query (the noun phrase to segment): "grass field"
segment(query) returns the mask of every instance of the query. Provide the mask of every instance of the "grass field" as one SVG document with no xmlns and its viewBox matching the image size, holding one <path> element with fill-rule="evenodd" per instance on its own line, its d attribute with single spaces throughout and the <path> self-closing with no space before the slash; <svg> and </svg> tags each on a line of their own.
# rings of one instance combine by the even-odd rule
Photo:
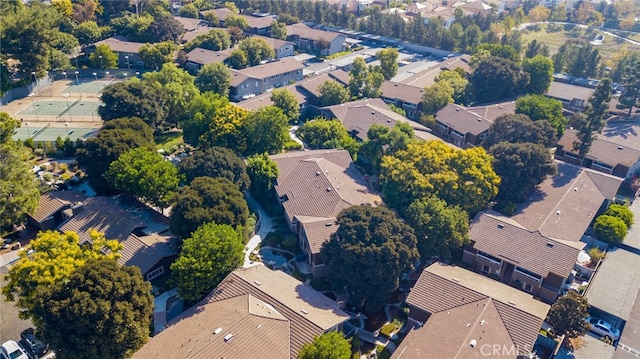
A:
<svg viewBox="0 0 640 359">
<path fill-rule="evenodd" d="M 539 42 L 546 44 L 549 48 L 551 55 L 555 54 L 558 50 L 567 40 L 574 39 L 581 39 L 589 41 L 593 40 L 597 34 L 602 34 L 598 30 L 581 28 L 573 25 L 550 25 L 544 24 L 537 27 L 530 27 L 522 32 L 522 38 L 524 46 L 535 39 Z M 630 43 L 626 42 L 622 39 L 605 35 L 603 43 L 597 46 L 604 60 L 610 58 L 625 45 L 630 51 L 640 51 L 640 46 L 634 45 Z"/>
<path fill-rule="evenodd" d="M 162 149 L 168 153 L 172 147 L 177 146 L 180 144 L 184 143 L 183 137 L 181 131 L 171 130 L 173 131 L 168 131 L 154 136 L 155 141 L 158 149 Z"/>
</svg>

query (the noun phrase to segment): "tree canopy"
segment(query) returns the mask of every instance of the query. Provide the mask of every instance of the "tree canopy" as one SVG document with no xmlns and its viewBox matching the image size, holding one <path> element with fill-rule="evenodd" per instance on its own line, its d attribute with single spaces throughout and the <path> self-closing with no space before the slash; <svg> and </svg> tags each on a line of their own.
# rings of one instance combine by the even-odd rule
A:
<svg viewBox="0 0 640 359">
<path fill-rule="evenodd" d="M 627 235 L 628 228 L 624 220 L 614 215 L 606 213 L 597 217 L 593 225 L 593 230 L 595 231 L 597 238 L 603 241 L 614 244 L 621 244 Z"/>
<path fill-rule="evenodd" d="M 214 222 L 220 224 L 226 224 L 236 228 L 240 226 L 243 230 L 246 225 L 249 213 L 247 204 L 237 185 L 225 178 L 197 177 L 190 184 L 181 188 L 173 198 L 172 207 L 169 223 L 173 233 L 181 238 L 188 238 L 203 223 Z"/>
<path fill-rule="evenodd" d="M 170 198 L 178 188 L 179 183 L 178 170 L 172 163 L 165 160 L 157 151 L 153 151 L 145 147 L 139 147 L 128 151 L 120 155 L 117 160 L 113 161 L 105 175 L 107 179 L 114 188 L 130 193 L 138 197 L 143 201 L 163 209 L 169 205 Z"/>
<path fill-rule="evenodd" d="M 300 115 L 300 106 L 298 100 L 292 92 L 285 88 L 278 89 L 274 89 L 271 94 L 271 99 L 273 102 L 274 106 L 282 110 L 287 117 L 290 122 L 294 122 L 297 121 Z"/>
<path fill-rule="evenodd" d="M 90 54 L 89 59 L 93 68 L 114 68 L 117 66 L 118 56 L 107 44 L 100 44 L 102 45 L 97 45 L 94 52 Z"/>
<path fill-rule="evenodd" d="M 289 134 L 288 118 L 280 108 L 273 106 L 267 106 L 251 112 L 247 117 L 245 127 L 247 142 L 246 154 L 250 155 L 265 152 L 272 154 L 281 152 L 286 142 L 290 139 Z"/>
<path fill-rule="evenodd" d="M 628 206 L 621 204 L 612 203 L 609 207 L 605 212 L 606 215 L 613 216 L 622 219 L 625 224 L 629 228 L 633 225 L 634 221 L 634 213 L 630 210 Z"/>
<path fill-rule="evenodd" d="M 383 49 L 376 52 L 376 57 L 380 62 L 379 69 L 377 69 L 383 76 L 385 80 L 389 80 L 396 75 L 399 67 L 398 63 L 398 59 L 399 53 L 397 49 L 388 47 L 390 48 Z"/>
<path fill-rule="evenodd" d="M 383 207 L 375 207 L 360 205 L 344 209 L 337 217 L 338 229 L 322 247 L 321 254 L 331 271 L 328 278 L 338 292 L 346 291 L 349 295 L 349 302 L 359 307 L 363 306 L 371 311 L 382 309 L 391 293 L 398 288 L 400 275 L 413 269 L 419 255 L 416 246 L 416 238 L 413 230 L 390 210 Z"/>
<path fill-rule="evenodd" d="M 531 94 L 519 98 L 516 102 L 516 113 L 527 115 L 531 120 L 536 121 L 542 120 L 547 121 L 556 129 L 556 133 L 559 137 L 563 133 L 568 121 L 563 115 L 563 110 L 562 103 L 558 100 L 549 98 L 543 95 Z"/>
<path fill-rule="evenodd" d="M 359 145 L 356 140 L 351 137 L 342 123 L 336 119 L 330 120 L 322 118 L 318 118 L 306 122 L 298 129 L 297 134 L 311 149 L 322 149 L 341 148 L 347 150 L 353 158 L 356 158 Z"/>
<path fill-rule="evenodd" d="M 482 209 L 498 192 L 500 178 L 494 171 L 491 165 L 491 157 L 481 148 L 472 148 L 464 150 L 453 149 L 441 141 L 427 141 L 408 144 L 406 150 L 401 150 L 382 158 L 380 178 L 386 202 L 394 208 L 405 208 L 416 199 L 432 195 L 436 196 L 444 200 L 450 205 L 457 205 L 470 213 L 474 213 Z"/>
<path fill-rule="evenodd" d="M 529 82 L 529 75 L 521 70 L 512 60 L 491 56 L 482 60 L 474 70 L 470 80 L 476 99 L 479 103 L 493 102 L 511 98 L 524 92 L 526 87 Z"/>
<path fill-rule="evenodd" d="M 155 129 L 162 125 L 167 119 L 169 111 L 170 102 L 168 94 L 163 91 L 144 82 L 132 80 L 131 81 L 115 83 L 107 86 L 103 89 L 101 98 L 102 103 L 98 109 L 99 116 L 105 121 L 126 117 L 137 117 L 141 119 L 150 126 Z"/>
<path fill-rule="evenodd" d="M 525 72 L 529 74 L 530 81 L 526 89 L 526 93 L 538 94 L 542 95 L 547 91 L 553 79 L 553 75 L 554 71 L 553 62 L 549 57 L 541 55 L 537 55 L 531 58 L 527 58 L 522 62 L 522 67 Z"/>
<path fill-rule="evenodd" d="M 269 60 L 275 57 L 275 53 L 273 49 L 269 43 L 265 40 L 261 38 L 257 37 L 249 37 L 242 40 L 238 43 L 238 48 L 244 51 L 246 54 L 249 66 L 255 66 L 259 65 L 261 61 Z"/>
<path fill-rule="evenodd" d="M 206 33 L 196 36 L 195 38 L 185 45 L 184 49 L 187 53 L 198 47 L 214 51 L 218 51 L 228 49 L 231 45 L 231 38 L 228 31 L 221 29 L 213 29 Z"/>
<path fill-rule="evenodd" d="M 144 345 L 148 339 L 153 311 L 153 297 L 151 293 L 151 284 L 143 279 L 139 269 L 135 267 L 121 267 L 114 260 L 104 258 L 88 260 L 83 266 L 78 268 L 64 281 L 57 285 L 44 288 L 35 302 L 34 311 L 34 321 L 43 340 L 49 344 L 59 358 L 127 358 Z"/>
<path fill-rule="evenodd" d="M 527 115 L 519 114 L 505 114 L 496 118 L 489 128 L 488 135 L 483 142 L 484 149 L 488 149 L 492 146 L 500 142 L 519 143 L 528 143 L 540 144 L 547 148 L 555 146 L 557 142 L 556 131 L 548 121 L 532 121 Z"/>
<path fill-rule="evenodd" d="M 380 163 L 383 155 L 395 153 L 397 151 L 406 149 L 408 144 L 416 141 L 413 128 L 407 123 L 397 122 L 392 129 L 379 124 L 373 124 L 369 129 L 367 133 L 367 140 L 358 148 L 358 160 L 360 164 L 364 164 L 371 174 L 378 175 L 380 168 Z"/>
<path fill-rule="evenodd" d="M 223 107 L 215 109 L 215 112 L 209 123 L 207 132 L 203 134 L 200 140 L 200 145 L 225 147 L 239 153 L 244 153 L 247 148 L 246 127 L 249 113 L 245 110 L 234 105 L 227 104 Z"/>
<path fill-rule="evenodd" d="M 204 135 L 208 133 L 213 118 L 220 109 L 226 108 L 229 103 L 228 99 L 210 91 L 195 95 L 188 104 L 185 118 L 182 124 L 184 141 L 193 146 L 200 146 L 200 141 L 204 139 Z"/>
<path fill-rule="evenodd" d="M 557 336 L 565 335 L 570 338 L 574 338 L 584 335 L 589 328 L 589 324 L 584 320 L 588 315 L 589 304 L 586 298 L 574 291 L 568 291 L 565 295 L 561 297 L 552 305 L 545 321 L 553 327 L 554 333 Z"/>
<path fill-rule="evenodd" d="M 253 155 L 247 158 L 247 172 L 251 182 L 250 190 L 253 195 L 261 199 L 266 199 L 273 195 L 272 191 L 274 183 L 278 176 L 278 168 L 276 163 L 272 160 L 270 158 L 267 153 Z"/>
<path fill-rule="evenodd" d="M 34 251 L 30 256 L 27 251 L 20 251 L 20 259 L 11 267 L 7 276 L 7 285 L 2 288 L 2 292 L 7 300 L 16 301 L 16 305 L 20 310 L 20 317 L 24 319 L 32 317 L 35 303 L 45 289 L 58 286 L 68 279 L 75 270 L 85 264 L 87 260 L 105 257 L 114 260 L 119 257 L 118 251 L 124 247 L 116 240 L 107 240 L 100 232 L 90 231 L 91 245 L 79 245 L 79 236 L 73 232 L 61 233 L 57 231 L 44 231 L 37 234 L 35 239 L 29 243 L 29 248 Z"/>
<path fill-rule="evenodd" d="M 174 42 L 170 41 L 164 41 L 153 45 L 148 43 L 140 47 L 139 51 L 139 55 L 145 66 L 152 69 L 159 70 L 164 64 L 173 62 L 173 57 L 175 52 L 178 48 Z"/>
<path fill-rule="evenodd" d="M 189 100 L 195 97 L 199 92 L 194 82 L 194 77 L 184 70 L 179 68 L 173 63 L 165 63 L 159 71 L 148 72 L 143 75 L 143 81 L 167 96 L 168 112 L 167 110 L 164 125 L 176 124 L 182 120 L 188 106 Z"/>
<path fill-rule="evenodd" d="M 344 103 L 348 101 L 350 97 L 349 91 L 344 87 L 337 82 L 333 80 L 328 80 L 318 86 L 318 91 L 320 94 L 320 98 L 319 98 L 321 106 L 330 106 Z"/>
<path fill-rule="evenodd" d="M 246 171 L 246 166 L 243 160 L 234 152 L 226 148 L 213 146 L 209 148 L 196 150 L 189 156 L 182 159 L 179 166 L 179 170 L 185 177 L 188 184 L 198 177 L 209 177 L 216 178 L 221 177 L 226 178 L 237 185 L 242 192 L 248 189 L 251 182 Z"/>
<path fill-rule="evenodd" d="M 305 344 L 301 349 L 298 358 L 301 359 L 351 359 L 351 344 L 349 340 L 345 339 L 342 333 L 334 331 L 323 334 L 314 338 L 313 342 Z"/>
<path fill-rule="evenodd" d="M 271 36 L 276 39 L 285 40 L 287 36 L 287 29 L 286 26 L 288 25 L 283 22 L 282 22 L 277 21 L 272 24 L 271 29 Z"/>
<path fill-rule="evenodd" d="M 223 97 L 227 97 L 228 96 L 231 83 L 231 73 L 226 65 L 219 63 L 211 63 L 203 66 L 195 78 L 195 84 L 198 89 L 203 92 L 206 91 L 211 91 Z"/>
<path fill-rule="evenodd" d="M 244 244 L 243 231 L 228 225 L 221 225 L 213 223 L 206 223 L 201 226 L 188 238 L 183 241 L 180 256 L 171 266 L 172 273 L 178 284 L 178 291 L 181 297 L 190 302 L 195 302 L 201 299 L 213 290 L 230 272 L 243 264 L 244 256 Z"/>
</svg>

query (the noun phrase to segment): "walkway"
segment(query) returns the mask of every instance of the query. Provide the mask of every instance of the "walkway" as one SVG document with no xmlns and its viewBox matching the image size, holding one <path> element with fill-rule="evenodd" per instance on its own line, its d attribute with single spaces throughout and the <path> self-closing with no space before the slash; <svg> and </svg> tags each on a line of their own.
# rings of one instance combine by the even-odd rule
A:
<svg viewBox="0 0 640 359">
<path fill-rule="evenodd" d="M 272 218 L 271 218 L 257 201 L 256 202 L 248 191 L 245 195 L 248 204 L 250 208 L 259 214 L 260 220 L 260 225 L 258 230 L 254 236 L 250 239 L 245 248 L 245 257 L 243 267 L 246 268 L 261 264 L 261 262 L 253 262 L 249 257 L 251 253 L 257 248 L 268 233 L 272 230 L 273 224 Z"/>
<path fill-rule="evenodd" d="M 299 126 L 291 126 L 291 127 L 289 130 L 289 135 L 292 140 L 300 144 L 301 145 L 303 150 L 308 150 L 309 148 L 296 134 L 297 129 L 298 131 Z"/>
</svg>

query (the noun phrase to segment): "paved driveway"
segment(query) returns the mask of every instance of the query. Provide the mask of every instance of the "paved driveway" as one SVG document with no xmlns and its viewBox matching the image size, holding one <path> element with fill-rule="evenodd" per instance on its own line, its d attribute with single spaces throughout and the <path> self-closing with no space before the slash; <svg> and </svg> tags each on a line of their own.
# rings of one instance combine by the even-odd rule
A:
<svg viewBox="0 0 640 359">
<path fill-rule="evenodd" d="M 33 326 L 30 320 L 21 320 L 18 316 L 18 311 L 13 302 L 9 302 L 5 301 L 4 296 L 0 294 L 0 342 L 4 343 L 5 341 L 10 340 L 18 341 L 20 338 L 20 332 L 29 327 Z M 9 272 L 7 266 L 2 266 L 0 269 L 0 286 L 4 286 L 6 282 L 3 277 Z"/>
</svg>

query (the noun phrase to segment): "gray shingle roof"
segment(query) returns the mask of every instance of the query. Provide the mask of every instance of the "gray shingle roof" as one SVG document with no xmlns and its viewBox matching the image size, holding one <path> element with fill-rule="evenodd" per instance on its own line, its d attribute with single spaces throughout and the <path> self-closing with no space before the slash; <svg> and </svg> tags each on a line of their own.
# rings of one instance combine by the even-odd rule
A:
<svg viewBox="0 0 640 359">
<path fill-rule="evenodd" d="M 39 223 L 59 211 L 69 207 L 76 203 L 85 201 L 88 197 L 80 191 L 58 191 L 48 192 L 42 195 L 35 213 L 30 216 Z"/>
<path fill-rule="evenodd" d="M 381 96 L 384 97 L 394 99 L 401 100 L 405 102 L 418 105 L 421 102 L 424 92 L 423 88 L 418 87 L 399 83 L 394 83 L 389 81 L 385 81 L 381 87 Z"/>
</svg>

